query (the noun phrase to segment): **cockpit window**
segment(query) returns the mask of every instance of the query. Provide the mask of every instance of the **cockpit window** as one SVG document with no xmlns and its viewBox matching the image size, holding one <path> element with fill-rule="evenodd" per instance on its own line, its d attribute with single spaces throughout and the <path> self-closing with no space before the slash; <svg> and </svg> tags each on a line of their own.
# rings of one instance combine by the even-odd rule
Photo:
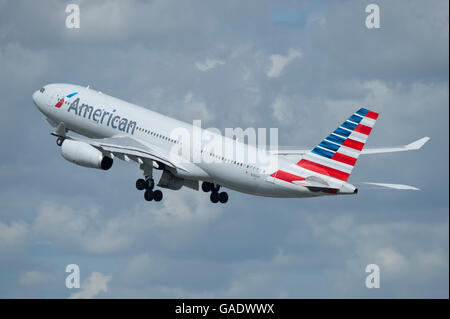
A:
<svg viewBox="0 0 450 319">
<path fill-rule="evenodd" d="M 45 90 L 45 88 L 41 88 L 40 91 L 42 94 Z"/>
</svg>

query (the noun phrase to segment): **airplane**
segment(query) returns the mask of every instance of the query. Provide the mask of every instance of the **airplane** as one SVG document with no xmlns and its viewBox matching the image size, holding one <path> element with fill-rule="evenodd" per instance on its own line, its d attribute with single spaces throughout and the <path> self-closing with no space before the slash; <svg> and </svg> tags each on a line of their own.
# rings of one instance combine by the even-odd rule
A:
<svg viewBox="0 0 450 319">
<path fill-rule="evenodd" d="M 177 190 L 184 186 L 199 191 L 201 181 L 201 189 L 208 194 L 212 203 L 226 203 L 229 198 L 225 188 L 248 194 L 269 197 L 294 198 L 356 194 L 359 188 L 347 181 L 360 155 L 419 150 L 430 138 L 424 137 L 407 145 L 383 148 L 363 148 L 379 115 L 377 112 L 361 107 L 317 145 L 313 148 L 297 150 L 275 150 L 258 147 L 195 126 L 130 103 L 84 86 L 58 83 L 46 85 L 32 94 L 33 103 L 55 129 L 51 134 L 55 136 L 57 145 L 61 147 L 61 154 L 66 160 L 84 167 L 107 170 L 112 167 L 114 158 L 136 162 L 143 173 L 143 177 L 136 180 L 136 188 L 144 193 L 145 200 L 160 202 L 163 197 L 162 191 L 154 187 Z M 219 151 L 203 140 L 191 143 L 172 134 L 178 130 L 188 134 L 191 139 L 197 130 L 209 138 L 214 137 L 219 144 L 228 143 L 228 148 Z M 409 185 L 368 182 L 366 186 L 391 189 L 419 190 Z M 229 147 L 259 154 L 256 159 L 239 159 L 237 154 L 231 154 Z M 163 171 L 156 186 L 153 176 L 154 169 Z M 81 136 L 67 135 L 71 131 Z"/>
</svg>

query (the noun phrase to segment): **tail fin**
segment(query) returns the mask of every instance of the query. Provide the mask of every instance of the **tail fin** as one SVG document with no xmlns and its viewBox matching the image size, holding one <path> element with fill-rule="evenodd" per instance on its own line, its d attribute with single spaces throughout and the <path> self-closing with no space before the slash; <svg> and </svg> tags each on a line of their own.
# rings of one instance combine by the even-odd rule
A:
<svg viewBox="0 0 450 319">
<path fill-rule="evenodd" d="M 360 108 L 340 126 L 311 151 L 304 155 L 297 165 L 308 170 L 342 180 L 347 181 L 371 131 L 377 119 L 379 114 L 364 108 Z"/>
</svg>

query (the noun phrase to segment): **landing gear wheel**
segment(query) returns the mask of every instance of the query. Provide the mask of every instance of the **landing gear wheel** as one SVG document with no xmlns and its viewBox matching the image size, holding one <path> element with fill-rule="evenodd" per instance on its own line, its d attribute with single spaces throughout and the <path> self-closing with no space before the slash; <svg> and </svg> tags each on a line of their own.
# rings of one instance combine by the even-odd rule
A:
<svg viewBox="0 0 450 319">
<path fill-rule="evenodd" d="M 144 194 L 144 197 L 146 201 L 152 201 L 154 198 L 154 192 L 151 190 L 146 190 Z"/>
<path fill-rule="evenodd" d="M 139 190 L 144 190 L 146 188 L 147 184 L 145 180 L 143 179 L 138 179 L 136 182 L 136 188 Z"/>
<path fill-rule="evenodd" d="M 205 192 L 207 192 L 211 191 L 212 185 L 211 183 L 207 182 L 203 182 L 201 188 L 202 186 L 202 190 Z"/>
<path fill-rule="evenodd" d="M 58 137 L 56 141 L 56 143 L 58 146 L 62 146 L 63 142 L 64 142 L 64 138 L 60 137 Z"/>
<path fill-rule="evenodd" d="M 226 203 L 228 200 L 228 194 L 225 192 L 221 192 L 219 195 L 219 201 L 222 203 Z"/>
<path fill-rule="evenodd" d="M 219 193 L 217 192 L 212 192 L 210 196 L 210 198 L 211 202 L 216 203 L 219 201 Z"/>
<path fill-rule="evenodd" d="M 220 185 L 216 184 L 212 184 L 212 189 L 210 189 L 214 192 L 218 192 L 220 189 Z"/>
<path fill-rule="evenodd" d="M 163 196 L 163 193 L 159 190 L 155 190 L 153 193 L 153 199 L 158 202 L 162 200 Z"/>
</svg>

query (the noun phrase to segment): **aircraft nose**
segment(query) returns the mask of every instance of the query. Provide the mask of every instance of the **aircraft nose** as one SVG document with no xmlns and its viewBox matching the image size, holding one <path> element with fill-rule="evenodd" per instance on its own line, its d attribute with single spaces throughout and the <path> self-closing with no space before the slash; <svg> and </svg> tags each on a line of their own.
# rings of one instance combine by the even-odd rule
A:
<svg viewBox="0 0 450 319">
<path fill-rule="evenodd" d="M 36 107 L 41 111 L 44 106 L 44 104 L 42 100 L 42 94 L 41 92 L 37 90 L 32 95 L 32 99 Z"/>
<path fill-rule="evenodd" d="M 32 95 L 32 99 L 35 105 L 37 106 L 37 101 L 38 91 L 35 91 Z"/>
</svg>

